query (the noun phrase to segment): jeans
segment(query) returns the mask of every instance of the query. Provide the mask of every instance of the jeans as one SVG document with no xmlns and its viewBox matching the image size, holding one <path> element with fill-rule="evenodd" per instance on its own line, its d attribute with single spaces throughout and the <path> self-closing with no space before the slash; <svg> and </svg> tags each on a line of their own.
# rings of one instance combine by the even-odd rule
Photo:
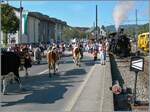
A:
<svg viewBox="0 0 150 112">
<path fill-rule="evenodd" d="M 100 58 L 101 64 L 105 64 L 106 58 L 106 52 L 104 52 L 100 54 Z"/>
</svg>

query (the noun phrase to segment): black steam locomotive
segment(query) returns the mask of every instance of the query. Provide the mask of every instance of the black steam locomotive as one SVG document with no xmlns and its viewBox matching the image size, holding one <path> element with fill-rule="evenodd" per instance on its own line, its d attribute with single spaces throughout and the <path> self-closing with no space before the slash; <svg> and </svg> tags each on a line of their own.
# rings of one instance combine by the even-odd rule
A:
<svg viewBox="0 0 150 112">
<path fill-rule="evenodd" d="M 117 31 L 119 32 L 114 32 L 110 34 L 109 35 L 110 41 L 111 39 L 110 44 L 110 49 L 109 50 L 113 53 L 120 57 L 126 57 L 130 56 L 131 47 L 130 40 L 127 36 L 128 35 L 124 34 L 124 29 L 122 28 Z"/>
</svg>

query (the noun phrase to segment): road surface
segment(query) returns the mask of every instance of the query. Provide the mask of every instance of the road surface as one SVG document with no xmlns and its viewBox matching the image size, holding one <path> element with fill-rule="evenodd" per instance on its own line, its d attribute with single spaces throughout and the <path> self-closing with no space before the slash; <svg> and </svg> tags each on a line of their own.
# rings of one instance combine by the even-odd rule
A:
<svg viewBox="0 0 150 112">
<path fill-rule="evenodd" d="M 68 55 L 61 60 L 61 64 L 59 66 L 59 70 L 56 75 L 49 79 L 47 65 L 45 58 L 40 65 L 33 65 L 31 69 L 29 71 L 29 77 L 27 78 L 23 77 L 25 76 L 25 72 L 23 71 L 20 72 L 21 79 L 23 84 L 23 86 L 26 90 L 24 91 L 20 90 L 16 83 L 8 86 L 7 91 L 8 89 L 8 95 L 1 95 L 1 111 L 21 112 L 25 111 L 26 112 L 41 111 L 58 112 L 62 112 L 66 110 L 71 103 L 73 104 L 73 100 L 79 89 L 81 85 L 82 85 L 91 69 L 94 65 L 94 63 L 90 57 L 84 57 L 84 58 L 81 63 L 81 67 L 79 67 L 75 66 L 72 60 L 71 56 Z"/>
</svg>

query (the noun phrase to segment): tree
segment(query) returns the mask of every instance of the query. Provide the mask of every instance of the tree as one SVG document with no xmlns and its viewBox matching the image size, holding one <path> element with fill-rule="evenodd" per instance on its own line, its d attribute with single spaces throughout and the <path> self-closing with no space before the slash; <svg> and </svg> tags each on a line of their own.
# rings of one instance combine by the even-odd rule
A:
<svg viewBox="0 0 150 112">
<path fill-rule="evenodd" d="M 62 39 L 68 41 L 73 38 L 79 39 L 79 40 L 87 37 L 87 33 L 83 31 L 81 31 L 76 28 L 66 27 L 63 32 L 62 38 L 64 38 Z"/>
<path fill-rule="evenodd" d="M 148 23 L 146 24 L 145 24 L 141 26 L 140 27 L 139 29 L 138 27 L 138 33 L 140 34 L 145 32 L 149 32 L 149 23 Z"/>
<path fill-rule="evenodd" d="M 80 38 L 80 34 L 78 29 L 74 28 L 73 29 L 73 38 L 75 38 L 79 39 Z"/>
<path fill-rule="evenodd" d="M 4 34 L 5 34 L 3 40 L 4 45 L 7 46 L 8 40 L 8 33 L 16 33 L 16 32 L 19 28 L 19 19 L 17 18 L 13 8 L 7 4 L 1 4 L 1 24 L 2 24 L 1 28 Z"/>
<path fill-rule="evenodd" d="M 72 38 L 72 29 L 68 27 L 65 27 L 62 34 L 62 39 L 68 41 Z"/>
<path fill-rule="evenodd" d="M 62 36 L 63 40 L 69 41 L 70 39 L 75 38 L 79 38 L 79 31 L 77 29 L 69 27 L 68 27 L 64 28 L 64 30 Z"/>
<path fill-rule="evenodd" d="M 85 39 L 87 35 L 88 34 L 83 31 L 79 31 L 79 38 L 81 39 Z"/>
</svg>

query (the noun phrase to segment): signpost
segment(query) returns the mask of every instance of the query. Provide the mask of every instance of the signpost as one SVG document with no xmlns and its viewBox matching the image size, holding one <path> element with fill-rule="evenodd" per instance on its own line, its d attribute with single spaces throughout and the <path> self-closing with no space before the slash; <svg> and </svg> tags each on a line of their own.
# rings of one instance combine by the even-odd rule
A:
<svg viewBox="0 0 150 112">
<path fill-rule="evenodd" d="M 137 76 L 139 71 L 143 71 L 144 69 L 144 58 L 139 56 L 133 56 L 135 57 L 131 57 L 130 68 L 130 70 L 135 72 L 135 77 L 134 90 L 134 106 L 136 102 L 136 90 Z"/>
</svg>

